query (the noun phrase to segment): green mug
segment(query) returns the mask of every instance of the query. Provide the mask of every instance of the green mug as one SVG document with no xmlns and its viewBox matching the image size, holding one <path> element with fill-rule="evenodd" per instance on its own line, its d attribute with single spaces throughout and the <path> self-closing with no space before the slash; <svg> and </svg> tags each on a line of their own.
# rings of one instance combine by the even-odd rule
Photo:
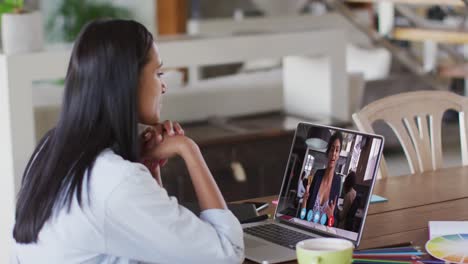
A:
<svg viewBox="0 0 468 264">
<path fill-rule="evenodd" d="M 344 239 L 334 238 L 316 238 L 302 241 L 297 243 L 296 248 L 297 259 L 299 264 L 348 264 L 352 263 L 352 258 L 354 246 L 350 241 Z"/>
</svg>

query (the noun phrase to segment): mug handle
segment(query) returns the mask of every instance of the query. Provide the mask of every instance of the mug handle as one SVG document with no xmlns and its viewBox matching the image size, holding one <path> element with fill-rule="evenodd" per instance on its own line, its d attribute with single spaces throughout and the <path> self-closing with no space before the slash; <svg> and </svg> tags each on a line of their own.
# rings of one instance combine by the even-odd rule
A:
<svg viewBox="0 0 468 264">
<path fill-rule="evenodd" d="M 314 257 L 312 257 L 312 260 L 308 263 L 311 264 L 318 264 L 322 261 L 320 261 L 320 257 L 318 256 Z"/>
</svg>

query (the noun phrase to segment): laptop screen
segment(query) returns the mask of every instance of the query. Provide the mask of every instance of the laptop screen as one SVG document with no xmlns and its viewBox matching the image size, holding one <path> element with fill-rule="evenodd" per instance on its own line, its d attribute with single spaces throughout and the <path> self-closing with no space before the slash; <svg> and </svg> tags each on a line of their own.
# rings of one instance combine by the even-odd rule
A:
<svg viewBox="0 0 468 264">
<path fill-rule="evenodd" d="M 345 238 L 353 241 L 358 242 L 363 228 L 372 190 L 374 184 L 383 147 L 383 140 L 382 136 L 363 134 L 358 132 L 310 124 L 300 123 L 297 128 L 283 182 L 276 217 L 283 222 L 287 222 L 312 231 L 318 231 L 333 236 Z"/>
</svg>

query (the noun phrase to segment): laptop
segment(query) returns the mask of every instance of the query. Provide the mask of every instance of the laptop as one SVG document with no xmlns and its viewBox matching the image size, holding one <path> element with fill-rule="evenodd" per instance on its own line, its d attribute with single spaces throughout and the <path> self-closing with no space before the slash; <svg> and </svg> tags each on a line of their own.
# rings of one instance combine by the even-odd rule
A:
<svg viewBox="0 0 468 264">
<path fill-rule="evenodd" d="M 320 237 L 333 237 L 346 239 L 350 241 L 357 247 L 360 242 L 375 181 L 384 144 L 384 140 L 382 136 L 327 126 L 305 123 L 299 123 L 297 127 L 291 148 L 279 195 L 278 205 L 273 219 L 265 221 L 243 225 L 246 258 L 258 263 L 277 263 L 296 259 L 295 246 L 298 242 L 306 239 Z"/>
</svg>

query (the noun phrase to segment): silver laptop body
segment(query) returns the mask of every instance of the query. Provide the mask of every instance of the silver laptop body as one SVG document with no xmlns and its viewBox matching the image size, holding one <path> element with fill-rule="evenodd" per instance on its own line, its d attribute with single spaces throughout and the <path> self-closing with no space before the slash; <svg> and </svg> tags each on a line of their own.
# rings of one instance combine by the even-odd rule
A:
<svg viewBox="0 0 468 264">
<path fill-rule="evenodd" d="M 299 123 L 296 129 L 284 175 L 278 203 L 273 219 L 255 223 L 243 224 L 244 232 L 245 252 L 246 258 L 258 263 L 276 263 L 294 260 L 296 259 L 295 245 L 284 246 L 271 242 L 256 235 L 247 234 L 246 229 L 252 227 L 257 227 L 261 225 L 272 224 L 312 237 L 336 237 L 350 240 L 357 247 L 360 242 L 371 197 L 372 191 L 374 186 L 383 148 L 384 140 L 382 136 L 350 130 L 327 126 L 305 123 Z M 306 163 L 313 159 L 308 156 L 309 154 L 314 157 L 317 150 L 316 146 L 311 147 L 306 143 L 306 154 L 303 160 L 297 164 L 298 156 L 295 152 L 295 148 L 308 140 L 310 135 L 314 134 L 313 140 L 308 141 L 314 143 L 321 142 L 315 138 L 325 137 L 322 132 L 328 132 L 332 133 L 338 131 L 350 138 L 354 137 L 354 143 L 352 147 L 347 146 L 352 159 L 362 145 L 364 146 L 359 152 L 360 156 L 365 147 L 369 148 L 367 144 L 372 144 L 370 153 L 367 159 L 366 169 L 362 183 L 366 183 L 367 196 L 363 190 L 364 200 L 360 210 L 360 216 L 362 219 L 355 232 L 333 227 L 329 228 L 305 219 L 301 219 L 298 215 L 284 214 L 283 210 L 288 199 L 288 192 L 294 189 L 291 180 L 294 181 L 294 177 L 288 177 L 293 170 L 298 170 L 298 164 L 301 169 L 301 174 L 308 167 Z M 340 159 L 343 152 L 343 146 L 345 141 L 343 141 L 341 148 Z M 351 170 L 350 166 L 344 170 Z M 364 166 L 358 162 L 358 166 Z M 372 143 L 368 143 L 370 139 Z"/>
</svg>

